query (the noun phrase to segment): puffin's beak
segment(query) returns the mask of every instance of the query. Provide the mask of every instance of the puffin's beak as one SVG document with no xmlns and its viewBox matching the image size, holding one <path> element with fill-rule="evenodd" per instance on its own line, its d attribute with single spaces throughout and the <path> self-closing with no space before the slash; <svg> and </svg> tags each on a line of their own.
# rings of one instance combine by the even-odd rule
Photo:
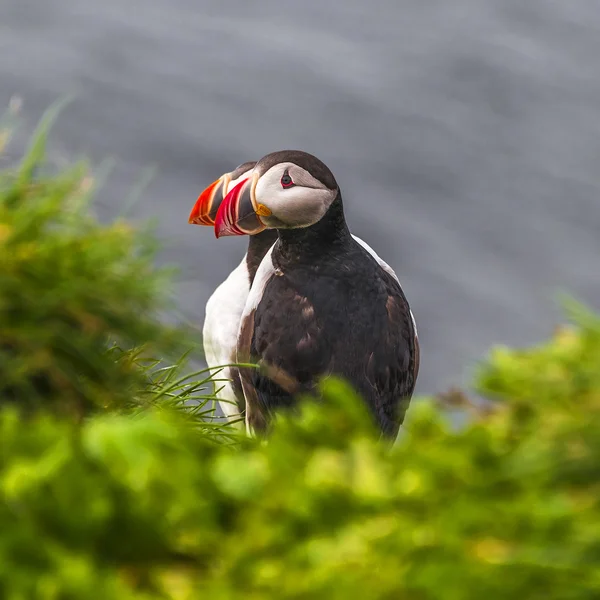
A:
<svg viewBox="0 0 600 600">
<path fill-rule="evenodd" d="M 215 222 L 215 218 L 218 210 L 223 200 L 223 192 L 226 190 L 230 180 L 229 174 L 225 174 L 214 182 L 203 191 L 196 202 L 189 216 L 189 223 L 199 225 L 213 226 Z"/>
<path fill-rule="evenodd" d="M 239 235 L 255 235 L 267 229 L 257 213 L 254 192 L 259 175 L 255 172 L 251 177 L 243 180 L 234 187 L 227 195 L 219 207 L 216 215 L 214 224 L 216 237 Z"/>
</svg>

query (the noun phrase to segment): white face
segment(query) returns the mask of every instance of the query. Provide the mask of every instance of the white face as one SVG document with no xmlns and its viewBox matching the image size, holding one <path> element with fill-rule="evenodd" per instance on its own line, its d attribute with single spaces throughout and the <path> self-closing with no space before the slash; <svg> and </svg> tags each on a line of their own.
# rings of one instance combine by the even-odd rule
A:
<svg viewBox="0 0 600 600">
<path fill-rule="evenodd" d="M 260 216 L 261 220 L 267 227 L 286 228 L 296 228 L 307 227 L 316 223 L 321 219 L 337 196 L 337 190 L 332 190 L 316 179 L 306 170 L 291 162 L 283 162 L 273 166 L 259 178 L 254 191 L 255 202 L 262 205 L 271 211 L 271 216 Z"/>
</svg>

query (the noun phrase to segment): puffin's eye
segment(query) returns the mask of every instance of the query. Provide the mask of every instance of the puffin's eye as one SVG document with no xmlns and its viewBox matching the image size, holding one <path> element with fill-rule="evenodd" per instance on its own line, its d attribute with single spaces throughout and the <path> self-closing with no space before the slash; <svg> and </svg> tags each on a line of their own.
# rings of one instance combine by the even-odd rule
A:
<svg viewBox="0 0 600 600">
<path fill-rule="evenodd" d="M 281 184 L 283 188 L 287 188 L 291 187 L 295 185 L 287 170 L 286 170 L 283 175 L 280 181 Z"/>
</svg>

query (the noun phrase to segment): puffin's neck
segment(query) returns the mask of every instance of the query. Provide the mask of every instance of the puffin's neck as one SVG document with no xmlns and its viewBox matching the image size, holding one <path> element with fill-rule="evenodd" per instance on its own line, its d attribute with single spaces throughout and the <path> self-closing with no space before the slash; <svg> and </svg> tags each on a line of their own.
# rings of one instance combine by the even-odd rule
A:
<svg viewBox="0 0 600 600">
<path fill-rule="evenodd" d="M 345 220 L 341 194 L 338 190 L 337 196 L 323 217 L 315 224 L 306 228 L 286 229 L 278 230 L 279 242 L 277 248 L 277 253 L 282 263 L 311 261 L 316 258 L 339 250 L 351 241 L 351 235 Z"/>
<path fill-rule="evenodd" d="M 248 246 L 246 257 L 246 261 L 250 282 L 252 284 L 259 265 L 271 246 L 274 244 L 277 239 L 277 230 L 268 229 L 258 234 L 250 236 Z"/>
</svg>

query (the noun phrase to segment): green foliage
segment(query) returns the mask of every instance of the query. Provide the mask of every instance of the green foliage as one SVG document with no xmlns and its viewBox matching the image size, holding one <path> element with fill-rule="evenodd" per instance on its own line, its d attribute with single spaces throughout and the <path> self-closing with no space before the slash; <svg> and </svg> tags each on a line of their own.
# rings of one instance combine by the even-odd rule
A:
<svg viewBox="0 0 600 600">
<path fill-rule="evenodd" d="M 5 409 L 0 420 L 0 485 L 3 501 L 0 510 L 0 598 L 182 598 L 324 598 L 444 598 L 596 598 L 600 587 L 600 507 L 598 497 L 600 453 L 600 388 L 596 378 L 586 378 L 599 351 L 598 320 L 591 326 L 565 333 L 540 348 L 522 352 L 497 351 L 481 374 L 482 388 L 503 400 L 490 408 L 471 407 L 476 417 L 457 432 L 433 401 L 420 400 L 411 408 L 406 430 L 393 449 L 377 440 L 355 396 L 338 381 L 324 384 L 324 404 L 306 403 L 299 418 L 280 417 L 268 444 L 247 440 L 234 449 L 209 443 L 185 417 L 154 409 L 138 416 L 110 415 L 92 418 L 82 426 L 42 415 L 25 430 L 15 414 Z M 532 398 L 512 382 L 535 382 L 545 393 Z M 556 381 L 562 390 L 577 390 L 577 397 L 554 394 Z"/>
<path fill-rule="evenodd" d="M 215 416 L 214 404 L 216 399 L 213 390 L 214 385 L 226 380 L 219 379 L 220 371 L 207 369 L 189 372 L 186 361 L 187 353 L 174 364 L 163 365 L 161 360 L 144 358 L 138 348 L 125 353 L 114 346 L 110 351 L 115 353 L 115 360 L 126 361 L 134 366 L 136 370 L 146 376 L 146 381 L 144 386 L 132 392 L 130 403 L 135 407 L 144 409 L 151 408 L 178 412 L 180 417 L 192 423 L 200 433 L 206 436 L 208 440 L 219 444 L 238 443 L 240 438 L 240 431 L 232 426 L 238 422 L 227 422 Z"/>
<path fill-rule="evenodd" d="M 489 402 L 474 402 L 463 394 L 414 401 L 397 444 L 392 447 L 379 441 L 358 398 L 341 381 L 325 380 L 321 402 L 305 401 L 299 416 L 279 416 L 268 441 L 237 439 L 228 428 L 209 421 L 206 372 L 185 375 L 184 363 L 164 366 L 139 349 L 106 349 L 107 339 L 130 346 L 142 340 L 155 350 L 172 348 L 171 335 L 153 317 L 166 283 L 154 271 L 144 241 L 124 225 L 99 226 L 84 212 L 79 175 L 41 176 L 30 173 L 19 181 L 21 171 L 2 176 L 0 278 L 0 389 L 18 400 L 0 407 L 0 598 L 8 600 L 181 600 L 362 599 L 367 600 L 596 599 L 600 590 L 600 319 L 577 305 L 570 310 L 575 324 L 541 346 L 525 350 L 496 349 L 478 371 L 477 389 Z M 50 380 L 44 394 L 28 395 L 39 369 Z M 470 416 L 462 428 L 450 421 L 445 407 L 460 408 Z M 68 418 L 85 407 L 120 408 L 98 411 L 84 419 Z M 31 409 L 26 423 L 22 418 L 22 404 Z"/>
<path fill-rule="evenodd" d="M 148 233 L 135 231 L 123 221 L 101 226 L 89 213 L 89 203 L 94 183 L 84 164 L 55 175 L 44 161 L 46 131 L 52 118 L 47 118 L 38 131 L 29 151 L 19 166 L 0 173 L 0 402 L 15 401 L 23 408 L 31 409 L 41 404 L 67 414 L 83 415 L 93 408 L 127 407 L 133 394 L 146 380 L 130 360 L 115 360 L 115 354 L 103 350 L 113 344 L 128 348 L 143 343 L 147 353 L 169 357 L 175 350 L 182 351 L 183 334 L 169 329 L 157 321 L 156 312 L 167 306 L 166 295 L 170 282 L 165 271 L 157 271 L 153 266 L 156 244 Z"/>
</svg>

